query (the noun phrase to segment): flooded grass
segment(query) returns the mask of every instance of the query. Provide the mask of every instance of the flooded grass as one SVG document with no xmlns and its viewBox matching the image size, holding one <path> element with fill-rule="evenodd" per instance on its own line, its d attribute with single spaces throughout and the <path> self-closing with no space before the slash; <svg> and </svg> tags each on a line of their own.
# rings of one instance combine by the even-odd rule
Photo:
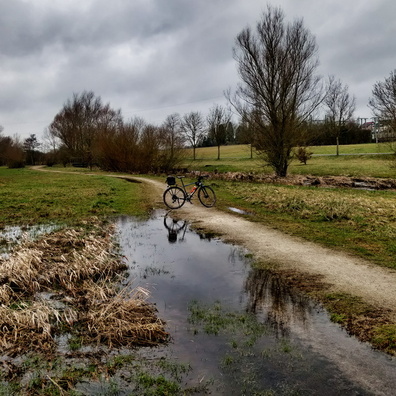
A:
<svg viewBox="0 0 396 396">
<path fill-rule="evenodd" d="M 122 261 L 113 237 L 115 227 L 94 219 L 82 229 L 65 229 L 47 234 L 33 241 L 26 240 L 9 252 L 7 257 L 0 258 L 0 354 L 3 364 L 0 368 L 0 394 L 70 394 L 79 381 L 84 379 L 95 383 L 106 371 L 101 356 L 118 348 L 133 348 L 139 345 L 147 346 L 167 342 L 170 335 L 165 331 L 164 322 L 157 317 L 156 307 L 147 302 L 149 292 L 141 287 L 132 288 L 129 284 L 124 282 L 126 266 Z M 78 367 L 84 363 L 83 369 Z"/>
<path fill-rule="evenodd" d="M 329 321 L 327 313 L 306 297 L 292 290 L 275 273 L 252 267 L 250 252 L 192 231 L 185 220 L 165 218 L 164 212 L 157 212 L 145 222 L 129 217 L 121 217 L 114 226 L 95 221 L 81 229 L 55 231 L 31 243 L 25 242 L 0 263 L 0 277 L 2 284 L 0 318 L 18 318 L 17 322 L 3 326 L 0 374 L 0 395 L 180 395 L 195 394 L 286 395 L 381 394 L 388 394 L 394 386 L 395 363 L 348 336 L 340 328 Z M 379 343 L 392 338 L 393 330 L 385 327 L 377 334 Z M 143 344 L 150 348 L 135 348 Z"/>
</svg>

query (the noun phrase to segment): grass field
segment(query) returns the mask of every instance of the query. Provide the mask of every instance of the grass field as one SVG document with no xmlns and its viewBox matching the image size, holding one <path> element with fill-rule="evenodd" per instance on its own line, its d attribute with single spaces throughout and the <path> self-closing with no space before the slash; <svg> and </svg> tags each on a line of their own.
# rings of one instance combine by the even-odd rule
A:
<svg viewBox="0 0 396 396">
<path fill-rule="evenodd" d="M 335 154 L 336 146 L 324 146 L 309 148 L 315 155 L 310 159 L 306 165 L 302 164 L 295 159 L 292 162 L 289 167 L 289 174 L 298 174 L 320 176 L 326 176 L 330 175 L 341 176 L 351 176 L 389 178 L 396 178 L 395 156 L 389 153 L 391 148 L 386 144 L 363 144 L 361 145 L 355 145 L 341 146 L 340 149 L 341 156 L 331 155 L 331 153 Z M 217 147 L 199 148 L 196 151 L 196 160 L 192 160 L 192 151 L 188 150 L 182 166 L 192 170 L 226 172 L 244 172 L 273 174 L 273 170 L 269 167 L 254 153 L 252 158 L 250 158 L 250 147 L 247 145 L 238 145 L 234 146 L 227 146 L 221 147 L 221 155 L 220 160 L 217 160 Z"/>
<path fill-rule="evenodd" d="M 366 144 L 361 144 L 345 145 L 339 146 L 339 154 L 368 154 L 370 153 L 375 154 L 394 152 L 393 151 L 388 143 L 370 143 Z M 250 145 L 229 145 L 229 146 L 220 146 L 220 157 L 224 159 L 230 158 L 239 159 L 247 159 L 251 157 L 251 152 Z M 217 147 L 205 147 L 196 149 L 196 159 L 217 159 L 218 150 Z M 309 147 L 309 149 L 313 154 L 322 155 L 336 155 L 336 145 L 331 145 L 329 146 L 319 146 Z M 187 157 L 191 160 L 193 156 L 192 149 L 187 150 Z"/>
<path fill-rule="evenodd" d="M 8 169 L 0 166 L 0 227 L 6 225 L 31 225 L 40 223 L 57 222 L 72 224 L 92 216 L 105 217 L 121 214 L 141 215 L 146 213 L 147 209 L 145 201 L 141 198 L 144 191 L 142 185 L 128 182 L 124 180 L 100 175 L 92 176 L 43 172 L 26 169 Z"/>
</svg>

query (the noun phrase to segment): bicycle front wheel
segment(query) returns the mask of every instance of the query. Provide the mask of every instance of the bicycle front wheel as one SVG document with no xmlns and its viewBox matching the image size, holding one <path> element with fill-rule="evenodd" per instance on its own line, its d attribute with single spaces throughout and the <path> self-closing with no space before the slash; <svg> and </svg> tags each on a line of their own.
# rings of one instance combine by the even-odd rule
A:
<svg viewBox="0 0 396 396">
<path fill-rule="evenodd" d="M 179 187 L 175 186 L 170 187 L 164 191 L 163 198 L 165 205 L 171 209 L 177 209 L 183 206 L 185 202 L 186 198 L 186 196 L 183 190 Z"/>
<path fill-rule="evenodd" d="M 216 201 L 216 196 L 214 191 L 211 187 L 207 186 L 203 186 L 199 189 L 198 194 L 198 196 L 199 200 L 203 206 L 207 207 L 211 207 L 215 205 Z"/>
</svg>

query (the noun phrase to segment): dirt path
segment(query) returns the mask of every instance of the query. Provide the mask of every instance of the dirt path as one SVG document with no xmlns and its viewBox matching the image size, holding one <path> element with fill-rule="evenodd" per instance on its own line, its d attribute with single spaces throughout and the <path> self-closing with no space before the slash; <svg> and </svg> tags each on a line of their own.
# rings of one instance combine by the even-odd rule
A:
<svg viewBox="0 0 396 396">
<path fill-rule="evenodd" d="M 323 283 L 331 285 L 329 291 L 336 292 L 345 292 L 362 298 L 366 302 L 380 309 L 389 310 L 391 320 L 396 322 L 396 271 L 379 267 L 369 262 L 353 256 L 335 251 L 280 232 L 260 224 L 249 221 L 237 215 L 229 214 L 213 208 L 207 209 L 197 202 L 193 205 L 187 203 L 175 213 L 190 221 L 194 226 L 220 234 L 223 239 L 245 247 L 254 255 L 255 259 L 272 264 L 276 264 L 278 268 L 293 271 L 318 277 Z M 151 185 L 158 203 L 162 203 L 162 195 L 165 184 L 148 179 L 138 178 L 144 182 Z"/>
</svg>

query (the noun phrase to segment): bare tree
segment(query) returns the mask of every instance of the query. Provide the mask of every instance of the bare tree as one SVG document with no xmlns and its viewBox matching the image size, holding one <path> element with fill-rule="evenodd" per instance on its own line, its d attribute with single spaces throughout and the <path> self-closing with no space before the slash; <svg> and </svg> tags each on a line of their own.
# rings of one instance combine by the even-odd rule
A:
<svg viewBox="0 0 396 396">
<path fill-rule="evenodd" d="M 7 164 L 8 154 L 13 144 L 13 143 L 12 139 L 8 136 L 1 136 L 2 130 L 3 132 L 3 128 L 4 127 L 0 126 L 0 166 L 6 165 Z"/>
<path fill-rule="evenodd" d="M 175 113 L 166 117 L 166 118 L 160 129 L 160 135 L 159 133 L 161 148 L 161 160 L 160 158 L 161 167 L 165 170 L 171 169 L 177 165 L 180 161 L 182 157 L 184 142 L 184 137 L 182 136 L 181 121 L 179 114 Z"/>
<path fill-rule="evenodd" d="M 234 55 L 242 82 L 238 87 L 234 96 L 229 92 L 225 94 L 244 120 L 248 120 L 255 133 L 255 146 L 259 153 L 263 154 L 265 160 L 275 171 L 278 176 L 286 176 L 288 167 L 291 160 L 293 147 L 299 146 L 302 123 L 311 116 L 323 100 L 321 78 L 314 74 L 318 66 L 317 47 L 315 39 L 304 26 L 302 20 L 297 20 L 292 23 L 286 24 L 281 9 L 268 6 L 267 11 L 263 13 L 262 19 L 257 23 L 255 32 L 248 26 L 237 36 L 234 51 Z"/>
<path fill-rule="evenodd" d="M 392 120 L 396 125 L 396 69 L 390 73 L 390 75 L 387 79 L 386 77 L 384 82 L 375 82 L 372 92 L 373 97 L 369 99 L 369 106 L 372 110 L 375 116 L 386 119 Z"/>
<path fill-rule="evenodd" d="M 122 123 L 122 119 L 120 110 L 112 110 L 109 104 L 103 105 L 100 97 L 96 97 L 92 91 L 89 92 L 85 91 L 81 94 L 73 94 L 73 99 L 67 101 L 63 108 L 55 117 L 49 128 L 50 132 L 56 137 L 60 139 L 65 146 L 69 149 L 72 155 L 80 157 L 82 161 L 92 165 L 93 159 L 94 147 L 96 143 L 97 136 L 101 133 L 108 131 L 112 131 Z"/>
<path fill-rule="evenodd" d="M 193 149 L 193 159 L 196 160 L 196 148 L 202 139 L 204 135 L 204 120 L 201 113 L 192 111 L 192 112 L 185 114 L 182 119 L 181 124 L 181 129 L 187 140 L 190 144 Z"/>
<path fill-rule="evenodd" d="M 139 147 L 139 142 L 144 128 L 146 124 L 144 120 L 138 116 L 122 124 L 122 125 L 115 129 L 113 133 L 101 133 L 98 142 L 97 149 L 99 153 L 98 155 L 101 168 L 110 171 L 131 172 L 138 171 L 141 161 L 140 159 L 141 155 Z"/>
<path fill-rule="evenodd" d="M 9 143 L 7 147 L 5 155 L 5 159 L 6 163 L 9 168 L 21 168 L 25 166 L 25 153 L 23 149 L 23 144 L 22 144 L 19 136 L 16 135 L 12 138 L 7 138 Z"/>
<path fill-rule="evenodd" d="M 369 99 L 369 106 L 373 112 L 375 116 L 382 120 L 382 122 L 390 127 L 391 133 L 389 134 L 390 139 L 394 138 L 396 131 L 396 69 L 391 72 L 389 77 L 384 79 L 386 80 L 384 82 L 375 82 L 372 92 L 373 97 Z M 391 143 L 392 148 L 396 150 Z M 376 123 L 378 124 L 378 120 Z"/>
<path fill-rule="evenodd" d="M 232 114 L 230 109 L 217 104 L 216 103 L 209 111 L 207 118 L 208 134 L 216 144 L 218 149 L 218 154 L 217 159 L 220 160 L 220 146 L 226 144 L 227 134 L 227 129 L 231 119 Z"/>
<path fill-rule="evenodd" d="M 355 96 L 351 96 L 348 91 L 348 85 L 343 85 L 340 80 L 336 80 L 334 76 L 330 76 L 329 78 L 327 94 L 324 100 L 324 102 L 327 108 L 325 120 L 325 127 L 336 140 L 336 154 L 339 155 L 339 143 L 341 132 L 347 128 L 352 119 L 356 104 Z"/>
<path fill-rule="evenodd" d="M 58 138 L 52 134 L 51 133 L 48 127 L 44 129 L 43 136 L 43 144 L 44 150 L 48 152 L 55 153 L 56 151 L 59 147 L 61 142 L 59 138 Z"/>
</svg>

